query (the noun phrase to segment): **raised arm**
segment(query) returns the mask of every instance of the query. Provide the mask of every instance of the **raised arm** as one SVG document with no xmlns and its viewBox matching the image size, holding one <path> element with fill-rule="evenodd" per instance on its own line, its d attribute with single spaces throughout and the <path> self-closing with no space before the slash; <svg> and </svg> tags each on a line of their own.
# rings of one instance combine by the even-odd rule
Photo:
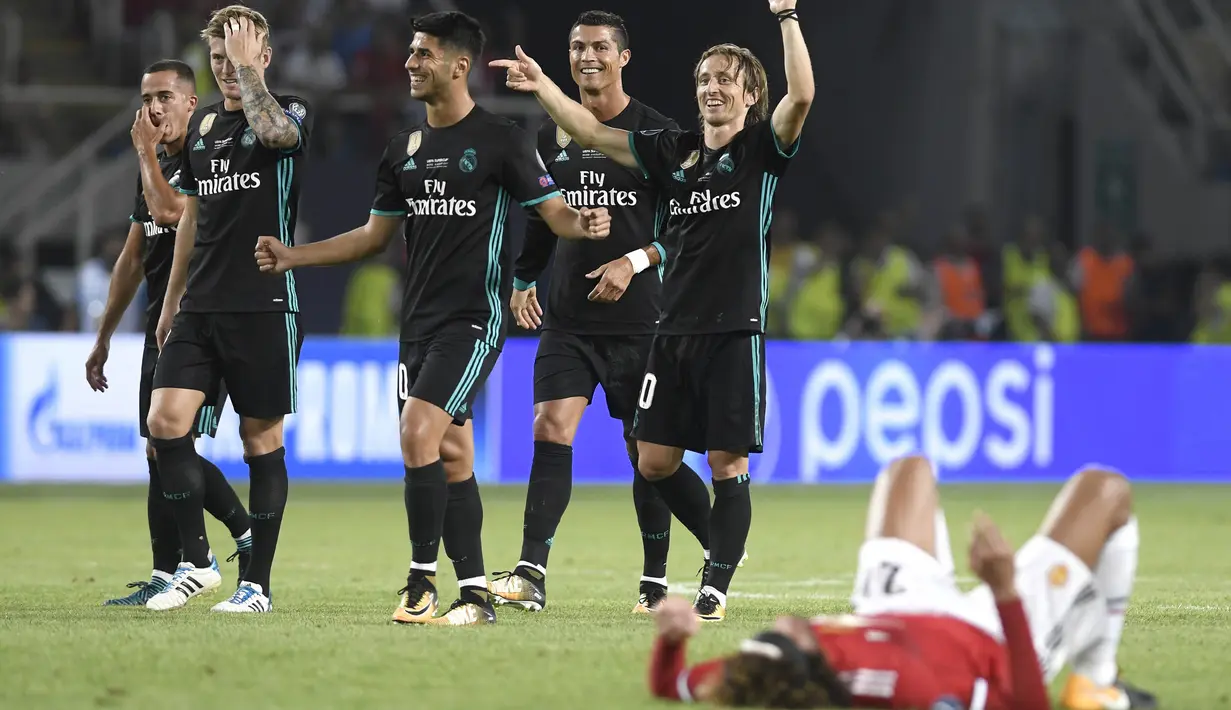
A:
<svg viewBox="0 0 1231 710">
<path fill-rule="evenodd" d="M 564 239 L 603 239 L 610 233 L 610 216 L 607 208 L 583 208 L 579 210 L 572 208 L 561 196 L 557 195 L 534 206 L 538 214 L 554 234 Z"/>
<path fill-rule="evenodd" d="M 326 266 L 352 262 L 383 252 L 406 217 L 371 214 L 365 225 L 328 239 L 300 246 L 287 246 L 275 237 L 263 236 L 258 238 L 255 255 L 260 270 L 279 274 L 295 268 L 315 266 Z"/>
<path fill-rule="evenodd" d="M 581 105 L 567 96 L 518 45 L 515 49 L 517 58 L 510 60 L 492 60 L 488 66 L 507 69 L 506 86 L 518 91 L 533 93 L 552 119 L 582 147 L 597 150 L 623 166 L 633 168 L 638 166 L 629 144 L 629 132 L 604 125 L 592 114 Z"/>
<path fill-rule="evenodd" d="M 162 174 L 157 155 L 157 148 L 160 139 L 170 127 L 169 122 L 160 127 L 154 127 L 147 105 L 138 110 L 131 134 L 138 159 L 142 193 L 150 214 L 155 224 L 165 227 L 176 225 L 181 217 L 187 198 L 172 187 Z"/>
<path fill-rule="evenodd" d="M 169 332 L 172 321 L 179 310 L 179 306 L 186 289 L 188 269 L 195 243 L 199 202 L 196 196 L 186 195 L 185 205 L 177 229 L 171 271 L 169 277 L 165 298 L 156 333 L 157 342 L 160 350 Z"/>
<path fill-rule="evenodd" d="M 780 146 L 784 149 L 795 144 L 801 134 L 803 125 L 814 98 L 815 86 L 810 58 L 799 24 L 795 9 L 797 0 L 770 0 L 770 9 L 778 16 L 782 34 L 787 84 L 787 92 L 775 108 L 772 115 L 772 128 Z"/>
<path fill-rule="evenodd" d="M 291 150 L 300 144 L 300 130 L 298 124 L 288 116 L 267 89 L 264 80 L 264 37 L 246 17 L 230 20 L 225 27 L 224 45 L 229 59 L 236 66 L 236 76 L 241 90 L 243 111 L 254 134 L 265 147 L 272 149 Z"/>
</svg>

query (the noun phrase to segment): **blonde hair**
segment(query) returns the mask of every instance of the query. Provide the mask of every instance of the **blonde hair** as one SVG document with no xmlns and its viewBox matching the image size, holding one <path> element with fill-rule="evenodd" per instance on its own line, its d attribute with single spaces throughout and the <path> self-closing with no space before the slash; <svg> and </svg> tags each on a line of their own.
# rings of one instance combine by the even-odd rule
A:
<svg viewBox="0 0 1231 710">
<path fill-rule="evenodd" d="M 768 84 L 766 72 L 760 60 L 748 49 L 728 43 L 713 46 L 703 52 L 694 69 L 694 84 L 699 80 L 701 65 L 709 58 L 715 56 L 725 56 L 729 61 L 728 67 L 734 66 L 736 78 L 741 78 L 745 91 L 756 94 L 756 103 L 749 107 L 746 123 L 751 124 L 765 120 L 769 116 Z"/>
<path fill-rule="evenodd" d="M 241 4 L 235 4 L 213 11 L 209 21 L 201 33 L 201 37 L 207 41 L 212 38 L 225 38 L 225 26 L 230 20 L 244 18 L 250 20 L 254 26 L 258 35 L 263 36 L 262 48 L 268 48 L 270 44 L 270 30 L 268 22 L 264 15 L 258 11 Z"/>
</svg>

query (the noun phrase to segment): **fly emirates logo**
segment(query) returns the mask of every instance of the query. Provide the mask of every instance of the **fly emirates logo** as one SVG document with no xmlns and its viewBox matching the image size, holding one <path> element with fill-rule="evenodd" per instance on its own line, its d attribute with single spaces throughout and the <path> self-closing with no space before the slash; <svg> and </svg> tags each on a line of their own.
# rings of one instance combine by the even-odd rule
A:
<svg viewBox="0 0 1231 710">
<path fill-rule="evenodd" d="M 465 200 L 454 197 L 445 197 L 447 184 L 445 180 L 428 179 L 423 181 L 424 189 L 423 193 L 427 197 L 406 199 L 409 216 L 439 216 L 474 217 L 477 212 L 475 199 Z"/>
<path fill-rule="evenodd" d="M 243 190 L 256 189 L 261 186 L 261 174 L 255 171 L 247 173 L 229 174 L 230 164 L 230 159 L 210 159 L 210 173 L 213 177 L 198 180 L 198 195 L 202 197 Z"/>
<path fill-rule="evenodd" d="M 563 191 L 567 203 L 574 208 L 591 207 L 635 207 L 638 202 L 638 195 L 635 191 L 605 188 L 606 174 L 595 171 L 583 170 L 579 174 L 580 184 L 580 189 Z"/>
<path fill-rule="evenodd" d="M 683 206 L 677 199 L 672 199 L 669 204 L 670 214 L 672 216 L 703 214 L 721 210 L 738 208 L 741 204 L 741 196 L 739 190 L 724 194 L 713 195 L 709 189 L 702 191 L 693 191 L 690 196 L 688 206 Z"/>
</svg>

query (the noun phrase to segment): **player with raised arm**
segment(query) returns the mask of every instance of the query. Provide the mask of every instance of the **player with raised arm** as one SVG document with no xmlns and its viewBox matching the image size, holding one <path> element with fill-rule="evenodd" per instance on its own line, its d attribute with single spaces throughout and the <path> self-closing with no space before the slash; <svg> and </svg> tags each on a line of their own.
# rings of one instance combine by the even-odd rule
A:
<svg viewBox="0 0 1231 710">
<path fill-rule="evenodd" d="M 931 463 L 914 455 L 894 461 L 878 477 L 871 498 L 853 595 L 854 616 L 806 619 L 781 617 L 772 630 L 744 642 L 737 655 L 685 668 L 685 641 L 699 626 L 683 600 L 669 599 L 658 614 L 659 633 L 650 667 L 651 691 L 662 698 L 751 707 L 879 707 L 960 710 L 1048 710 L 1047 684 L 1068 664 L 1073 670 L 1061 695 L 1061 705 L 1072 710 L 1127 710 L 1158 707 L 1155 697 L 1120 680 L 1117 654 L 1137 565 L 1139 533 L 1129 481 L 1119 473 L 1090 465 L 1075 474 L 1057 496 L 1037 533 L 1016 554 L 987 517 L 976 517 L 970 548 L 970 567 L 984 584 L 965 594 L 957 588 L 948 532 Z"/>
<path fill-rule="evenodd" d="M 659 188 L 640 172 L 619 165 L 598 151 L 580 148 L 556 123 L 547 120 L 538 132 L 537 151 L 571 206 L 610 208 L 613 234 L 605 241 L 558 241 L 543 221 L 531 214 L 522 251 L 516 262 L 511 310 L 518 325 L 530 330 L 542 325 L 534 371 L 534 445 L 524 517 L 521 558 L 511 573 L 499 573 L 490 584 L 496 600 L 538 612 L 546 603 L 546 569 L 551 546 L 571 495 L 574 435 L 598 385 L 603 387 L 610 416 L 623 422 L 627 451 L 633 466 L 633 498 L 643 543 L 643 567 L 635 613 L 651 613 L 667 593 L 666 571 L 672 513 L 656 489 L 636 471 L 637 449 L 631 434 L 638 393 L 658 316 L 661 280 L 657 271 L 632 278 L 650 265 L 643 247 L 657 239 L 666 212 Z M 578 17 L 569 33 L 569 62 L 583 104 L 600 122 L 627 130 L 676 129 L 675 123 L 625 93 L 621 73 L 631 56 L 627 29 L 619 15 L 589 10 Z M 708 557 L 710 500 L 706 485 L 686 463 L 673 477 L 689 504 L 683 523 L 694 533 Z M 545 316 L 537 300 L 536 281 L 555 250 L 555 259 Z"/>
<path fill-rule="evenodd" d="M 187 198 L 175 190 L 180 181 L 187 126 L 197 102 L 194 70 L 178 59 L 154 62 L 143 73 L 140 87 L 142 101 L 130 133 L 140 167 L 128 238 L 113 270 L 95 344 L 86 361 L 86 379 L 93 390 L 101 392 L 109 388 L 105 370 L 113 334 L 144 278 L 148 299 L 146 328 L 139 389 L 139 428 L 142 438 L 150 439 L 146 421 L 149 410 L 155 367 L 159 353 L 155 333 L 166 290 L 174 248 L 175 232 Z M 154 595 L 168 588 L 181 557 L 179 535 L 171 502 L 165 498 L 153 449 L 147 441 L 146 452 L 149 475 L 147 518 L 153 556 L 151 580 L 129 584 L 136 589 L 130 595 L 105 601 L 107 606 L 143 606 Z M 200 464 L 204 477 L 204 508 L 227 527 L 236 541 L 239 575 L 241 580 L 251 552 L 250 521 L 241 501 L 218 467 L 201 456 Z M 214 436 L 226 397 L 224 388 L 206 399 L 194 420 L 193 434 Z"/>
<path fill-rule="evenodd" d="M 460 12 L 439 12 L 416 18 L 407 66 L 412 96 L 426 103 L 426 120 L 392 137 L 378 166 L 374 202 L 366 225 L 327 240 L 292 248 L 271 237 L 261 237 L 254 255 L 261 269 L 280 273 L 291 268 L 347 263 L 380 253 L 403 224 L 408 256 L 402 312 L 397 392 L 405 473 L 405 502 L 412 553 L 411 567 L 392 620 L 408 624 L 474 625 L 495 622 L 481 551 L 482 505 L 474 473 L 472 405 L 497 360 L 508 331 L 504 310 L 512 291 L 511 255 L 504 235 L 509 206 L 533 207 L 555 234 L 568 238 L 601 238 L 608 235 L 610 218 L 605 208 L 575 210 L 567 204 L 533 152 L 523 131 L 513 122 L 476 106 L 466 84 L 475 59 L 482 54 L 484 38 L 478 21 Z M 459 582 L 460 596 L 445 614 L 437 617 L 436 563 L 442 537 Z"/>
<path fill-rule="evenodd" d="M 252 247 L 259 235 L 276 233 L 284 243 L 291 244 L 297 220 L 299 193 L 313 117 L 307 101 L 293 96 L 274 97 L 265 86 L 264 73 L 272 58 L 267 20 L 260 13 L 239 4 L 215 10 L 202 34 L 209 47 L 211 67 L 223 97 L 222 102 L 198 109 L 190 119 L 178 190 L 188 196 L 178 226 L 172 266 L 157 333 L 160 350 L 148 423 L 165 491 L 174 502 L 184 555 L 169 589 L 151 598 L 146 606 L 157 611 L 181 607 L 193 597 L 216 589 L 220 582 L 206 535 L 202 507 L 202 471 L 190 434 L 194 415 L 205 397 L 224 381 L 240 421 L 239 429 L 250 474 L 249 506 L 252 530 L 252 558 L 234 595 L 212 607 L 215 612 L 271 612 L 270 577 L 288 492 L 283 435 L 283 416 L 296 411 L 296 367 L 302 340 L 298 326 L 298 300 L 293 275 L 262 274 L 252 260 Z"/>
<path fill-rule="evenodd" d="M 726 592 L 743 552 L 751 521 L 748 454 L 761 452 L 765 407 L 764 331 L 768 300 L 769 231 L 776 187 L 795 151 L 814 93 L 812 69 L 793 0 L 770 0 L 769 6 L 781 24 L 788 92 L 770 115 L 765 69 L 749 50 L 725 43 L 706 50 L 693 71 L 702 127 L 698 132 L 654 129 L 631 132 L 602 124 L 581 105 L 569 99 L 518 46 L 516 60 L 493 60 L 492 66 L 506 68 L 509 88 L 534 93 L 551 117 L 583 147 L 600 151 L 621 165 L 640 168 L 669 198 L 663 239 L 643 250 L 650 263 L 665 263 L 661 317 L 640 392 L 634 429 L 640 473 L 653 482 L 678 518 L 688 509 L 675 479 L 686 449 L 708 453 L 715 498 L 711 515 L 711 559 L 694 606 L 702 620 L 719 621 L 726 616 Z"/>
</svg>

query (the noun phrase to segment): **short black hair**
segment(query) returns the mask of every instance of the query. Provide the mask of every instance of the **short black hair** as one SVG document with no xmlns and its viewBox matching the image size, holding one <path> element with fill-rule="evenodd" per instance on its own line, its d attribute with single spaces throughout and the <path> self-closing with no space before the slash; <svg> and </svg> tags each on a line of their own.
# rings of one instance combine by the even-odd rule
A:
<svg viewBox="0 0 1231 710">
<path fill-rule="evenodd" d="M 612 31 L 619 51 L 623 51 L 629 47 L 629 36 L 623 18 L 613 13 L 599 10 L 589 10 L 581 13 L 571 28 L 570 32 L 580 26 L 609 27 Z"/>
<path fill-rule="evenodd" d="M 428 14 L 414 19 L 411 24 L 414 32 L 421 32 L 436 38 L 447 48 L 459 51 L 469 56 L 472 60 L 476 60 L 482 55 L 485 43 L 485 37 L 479 21 L 473 17 L 464 13 L 455 11 L 447 11 Z"/>
<path fill-rule="evenodd" d="M 195 88 L 196 84 L 195 73 L 193 69 L 190 65 L 183 61 L 175 59 L 164 59 L 155 62 L 150 65 L 144 70 L 143 75 L 169 71 L 174 71 L 178 79 L 184 81 Z"/>
</svg>

